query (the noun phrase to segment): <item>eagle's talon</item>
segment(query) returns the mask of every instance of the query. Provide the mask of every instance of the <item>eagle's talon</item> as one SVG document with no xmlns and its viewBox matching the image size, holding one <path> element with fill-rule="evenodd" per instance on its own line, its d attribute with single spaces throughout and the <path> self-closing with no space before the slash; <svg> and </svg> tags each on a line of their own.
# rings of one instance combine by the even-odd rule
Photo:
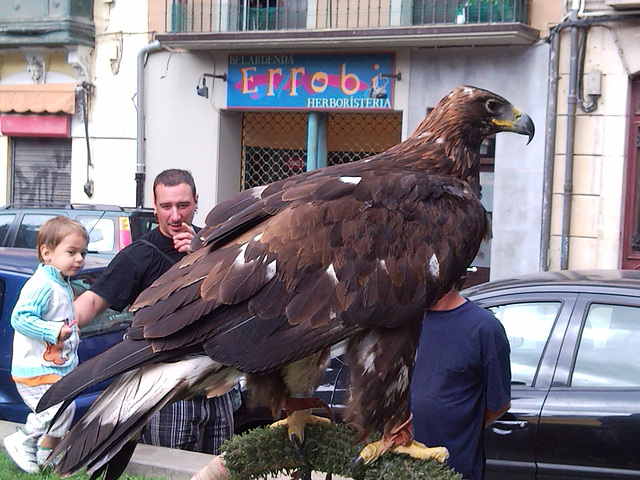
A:
<svg viewBox="0 0 640 480">
<path fill-rule="evenodd" d="M 380 440 L 372 443 L 367 444 L 360 452 L 358 457 L 354 461 L 352 464 L 352 469 L 356 464 L 356 462 L 360 462 L 357 464 L 365 466 L 373 462 L 379 458 L 382 454 L 389 450 L 390 446 L 388 442 Z"/>
<path fill-rule="evenodd" d="M 301 443 L 297 434 L 291 433 L 289 437 L 294 453 L 297 459 L 307 467 L 310 468 L 310 465 L 304 455 L 301 448 Z"/>
<path fill-rule="evenodd" d="M 365 464 L 364 459 L 361 455 L 358 455 L 352 462 L 349 468 L 349 473 L 351 477 L 356 478 L 357 475 L 359 471 L 363 468 Z"/>
</svg>

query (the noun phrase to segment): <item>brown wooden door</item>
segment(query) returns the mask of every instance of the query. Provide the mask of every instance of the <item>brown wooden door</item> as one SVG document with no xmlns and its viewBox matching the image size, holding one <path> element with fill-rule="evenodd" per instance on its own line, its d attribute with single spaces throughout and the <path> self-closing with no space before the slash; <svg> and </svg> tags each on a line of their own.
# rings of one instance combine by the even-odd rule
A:
<svg viewBox="0 0 640 480">
<path fill-rule="evenodd" d="M 636 77 L 632 82 L 631 90 L 630 119 L 627 144 L 626 187 L 624 199 L 624 219 L 622 245 L 622 268 L 629 269 L 640 269 L 640 170 L 639 166 L 640 160 L 640 77 Z"/>
</svg>

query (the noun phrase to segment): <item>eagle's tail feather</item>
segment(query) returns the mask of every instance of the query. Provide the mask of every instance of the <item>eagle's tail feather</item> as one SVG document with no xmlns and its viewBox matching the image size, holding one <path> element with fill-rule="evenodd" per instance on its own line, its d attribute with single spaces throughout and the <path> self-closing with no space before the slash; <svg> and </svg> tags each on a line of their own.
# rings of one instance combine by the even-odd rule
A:
<svg viewBox="0 0 640 480">
<path fill-rule="evenodd" d="M 125 339 L 99 355 L 81 363 L 75 370 L 58 381 L 50 387 L 40 400 L 36 411 L 40 412 L 63 401 L 68 403 L 86 389 L 122 373 L 149 364 L 169 361 L 177 357 L 182 357 L 191 351 L 183 350 L 154 352 L 150 342 L 143 340 L 132 341 L 125 337 Z"/>
<path fill-rule="evenodd" d="M 137 441 L 132 440 L 123 446 L 119 453 L 114 456 L 110 462 L 104 465 L 95 471 L 94 471 L 89 480 L 97 480 L 98 478 L 102 478 L 102 480 L 117 480 L 124 472 L 132 456 L 137 445 Z"/>
<path fill-rule="evenodd" d="M 119 455 L 120 451 L 133 441 L 137 440 L 144 426 L 159 409 L 168 404 L 191 396 L 214 385 L 224 382 L 231 388 L 239 376 L 205 355 L 190 355 L 176 362 L 147 365 L 136 370 L 122 374 L 99 396 L 90 409 L 63 438 L 53 451 L 52 459 L 60 455 L 60 460 L 55 470 L 62 475 L 70 475 L 86 467 L 89 473 L 105 470 L 113 470 L 113 474 L 128 463 L 125 452 Z M 105 465 L 113 459 L 119 465 Z"/>
</svg>

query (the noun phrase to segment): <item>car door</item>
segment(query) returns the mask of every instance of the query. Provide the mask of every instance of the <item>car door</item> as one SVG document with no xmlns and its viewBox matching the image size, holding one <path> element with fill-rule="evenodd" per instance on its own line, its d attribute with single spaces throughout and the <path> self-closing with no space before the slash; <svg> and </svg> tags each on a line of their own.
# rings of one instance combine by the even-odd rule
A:
<svg viewBox="0 0 640 480">
<path fill-rule="evenodd" d="M 512 372 L 511 407 L 504 415 L 485 430 L 485 448 L 487 459 L 486 480 L 532 480 L 536 479 L 535 446 L 539 418 L 543 403 L 550 387 L 561 344 L 577 295 L 573 294 L 562 295 L 557 293 L 519 294 L 475 299 L 476 303 L 494 313 L 504 326 L 511 348 L 511 368 Z"/>
<path fill-rule="evenodd" d="M 640 299 L 635 296 L 585 294 L 579 296 L 562 350 L 553 385 L 544 404 L 538 431 L 536 458 L 538 466 L 538 480 L 640 479 Z"/>
</svg>

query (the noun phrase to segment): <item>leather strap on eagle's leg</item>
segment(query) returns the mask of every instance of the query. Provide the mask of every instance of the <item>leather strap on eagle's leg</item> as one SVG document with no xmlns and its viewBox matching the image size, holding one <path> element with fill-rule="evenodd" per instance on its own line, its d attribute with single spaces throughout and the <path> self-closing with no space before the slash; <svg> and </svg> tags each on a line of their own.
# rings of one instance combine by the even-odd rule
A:
<svg viewBox="0 0 640 480">
<path fill-rule="evenodd" d="M 292 413 L 296 411 L 305 410 L 315 408 L 321 408 L 326 411 L 330 420 L 334 422 L 335 420 L 333 412 L 326 403 L 318 397 L 306 397 L 302 398 L 286 397 L 285 402 L 285 412 L 287 416 L 291 416 Z"/>
<path fill-rule="evenodd" d="M 383 439 L 381 440 L 391 448 L 397 446 L 408 446 L 413 440 L 413 435 L 412 414 L 410 414 L 406 421 L 396 427 L 388 434 L 383 434 Z"/>
</svg>

